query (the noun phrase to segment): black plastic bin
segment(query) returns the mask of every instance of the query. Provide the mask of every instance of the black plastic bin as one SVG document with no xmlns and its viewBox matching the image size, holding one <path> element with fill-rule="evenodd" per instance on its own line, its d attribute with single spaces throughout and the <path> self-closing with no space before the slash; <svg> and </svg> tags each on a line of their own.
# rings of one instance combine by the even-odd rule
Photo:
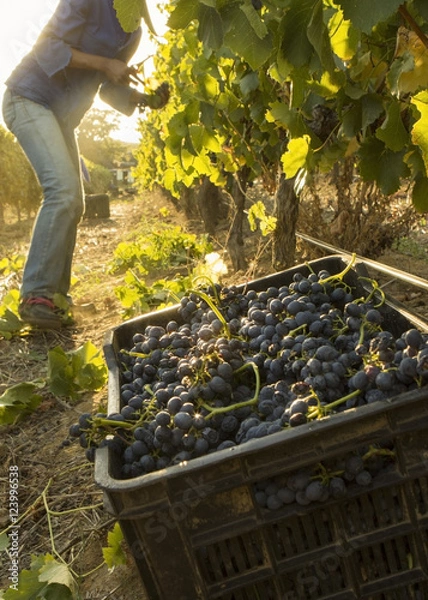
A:
<svg viewBox="0 0 428 600">
<path fill-rule="evenodd" d="M 400 600 L 428 598 L 428 388 L 399 395 L 387 402 L 376 402 L 257 440 L 134 479 L 120 480 L 118 459 L 107 447 L 96 451 L 95 480 L 104 491 L 106 507 L 119 521 L 151 600 L 186 600 L 209 599 L 236 600 L 343 600 L 347 599 Z M 387 441 L 394 449 L 396 457 L 394 469 L 379 476 L 366 488 L 350 486 L 346 497 L 306 506 L 292 504 L 277 511 L 269 511 L 260 507 L 255 500 L 254 485 L 264 479 L 284 475 L 354 451 L 360 447 Z M 109 369 L 109 413 L 120 410 L 120 370 L 117 356 L 120 349 L 132 347 L 132 335 L 150 324 L 164 324 L 176 315 L 178 308 L 174 307 L 128 321 L 109 332 L 106 339 L 105 353 Z M 427 323 L 389 304 L 383 308 L 386 328 L 397 336 L 413 325 L 428 332 Z M 289 283 L 296 271 L 305 272 L 306 266 L 300 266 L 246 284 L 256 290 Z M 332 273 L 341 272 L 346 263 L 339 257 L 333 256 L 309 263 L 314 270 L 327 269 Z M 347 274 L 347 282 L 358 287 L 357 272 L 365 273 L 364 263 L 359 263 Z"/>
</svg>

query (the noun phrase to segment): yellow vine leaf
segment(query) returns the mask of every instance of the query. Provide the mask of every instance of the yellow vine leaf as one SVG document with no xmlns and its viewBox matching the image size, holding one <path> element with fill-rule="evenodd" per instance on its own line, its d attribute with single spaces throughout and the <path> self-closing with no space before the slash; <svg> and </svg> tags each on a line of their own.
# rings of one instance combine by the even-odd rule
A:
<svg viewBox="0 0 428 600">
<path fill-rule="evenodd" d="M 414 96 L 411 101 L 417 108 L 421 116 L 419 120 L 414 123 L 411 133 L 411 137 L 414 144 L 420 147 L 426 170 L 428 170 L 428 91 L 423 91 Z"/>
<path fill-rule="evenodd" d="M 398 28 L 396 50 L 395 57 L 403 57 L 409 54 L 413 57 L 414 65 L 413 69 L 408 71 L 403 71 L 398 78 L 397 86 L 400 93 L 404 94 L 409 93 L 413 93 L 419 89 L 428 88 L 428 49 L 417 34 L 413 31 L 402 26 Z"/>
</svg>

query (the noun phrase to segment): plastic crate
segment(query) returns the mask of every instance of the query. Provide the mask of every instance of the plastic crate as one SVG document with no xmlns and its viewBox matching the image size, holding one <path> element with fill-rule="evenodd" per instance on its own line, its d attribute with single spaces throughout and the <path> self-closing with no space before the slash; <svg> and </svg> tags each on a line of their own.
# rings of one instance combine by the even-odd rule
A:
<svg viewBox="0 0 428 600">
<path fill-rule="evenodd" d="M 106 507 L 119 521 L 151 600 L 184 600 L 211 599 L 234 600 L 346 600 L 350 599 L 397 600 L 428 599 L 428 387 L 392 399 L 353 409 L 301 426 L 134 479 L 120 480 L 118 458 L 107 448 L 96 450 L 95 481 L 104 490 Z M 350 486 L 346 497 L 306 506 L 292 504 L 275 512 L 261 508 L 255 500 L 254 487 L 257 482 L 287 474 L 351 452 L 360 447 L 386 441 L 395 448 L 396 456 L 395 469 L 376 478 L 365 488 Z M 133 334 L 151 324 L 163 324 L 177 316 L 177 308 L 171 308 L 130 320 L 109 332 L 106 340 L 105 353 L 109 368 L 109 412 L 120 410 L 120 372 L 117 355 L 119 349 L 131 347 Z M 384 326 L 397 336 L 411 326 L 428 330 L 425 322 L 388 304 L 384 308 Z M 256 290 L 289 283 L 296 271 L 304 272 L 307 267 L 300 266 L 245 284 Z M 335 274 L 346 266 L 342 258 L 334 256 L 309 263 L 314 270 L 325 268 Z M 365 273 L 364 264 L 359 263 L 347 274 L 347 282 L 358 287 L 357 272 Z"/>
</svg>

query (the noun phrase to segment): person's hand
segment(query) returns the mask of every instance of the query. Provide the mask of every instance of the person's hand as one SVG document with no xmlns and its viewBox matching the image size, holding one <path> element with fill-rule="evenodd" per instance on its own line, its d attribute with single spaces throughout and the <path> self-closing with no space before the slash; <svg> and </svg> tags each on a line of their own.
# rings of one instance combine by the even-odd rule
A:
<svg viewBox="0 0 428 600">
<path fill-rule="evenodd" d="M 140 80 L 138 74 L 138 72 L 135 67 L 129 66 L 121 60 L 112 58 L 114 59 L 107 59 L 105 62 L 105 66 L 104 71 L 109 80 L 116 84 L 127 85 L 131 83 L 138 83 Z"/>
<path fill-rule="evenodd" d="M 164 82 L 155 90 L 149 94 L 140 93 L 138 104 L 140 108 L 148 107 L 152 109 L 160 109 L 164 107 L 167 103 L 170 97 L 170 89 L 168 83 Z"/>
</svg>

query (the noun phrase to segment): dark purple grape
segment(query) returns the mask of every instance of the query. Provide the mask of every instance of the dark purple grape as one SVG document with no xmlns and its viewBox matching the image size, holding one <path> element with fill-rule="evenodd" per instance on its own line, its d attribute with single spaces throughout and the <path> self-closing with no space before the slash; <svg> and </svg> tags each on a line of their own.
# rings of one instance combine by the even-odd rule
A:
<svg viewBox="0 0 428 600">
<path fill-rule="evenodd" d="M 371 323 L 376 325 L 380 325 L 381 324 L 383 319 L 381 313 L 376 309 L 369 309 L 366 313 L 365 317 L 367 321 Z"/>
<path fill-rule="evenodd" d="M 412 348 L 419 349 L 423 343 L 423 337 L 421 333 L 416 329 L 412 328 L 405 332 L 404 337 L 406 344 Z"/>
<path fill-rule="evenodd" d="M 90 447 L 85 449 L 85 456 L 88 461 L 92 463 L 96 462 L 95 461 L 95 458 L 96 448 L 92 446 Z"/>
<path fill-rule="evenodd" d="M 418 356 L 417 367 L 417 374 L 423 378 L 423 379 L 427 379 L 428 377 L 428 355 L 424 355 L 419 357 Z"/>
<path fill-rule="evenodd" d="M 231 390 L 230 389 L 229 384 L 221 377 L 217 375 L 210 380 L 209 385 L 215 394 L 224 395 L 230 395 Z"/>
<path fill-rule="evenodd" d="M 177 427 L 175 427 L 172 431 L 170 442 L 174 448 L 175 449 L 179 447 L 185 434 L 184 430 Z"/>
<path fill-rule="evenodd" d="M 126 448 L 123 454 L 123 459 L 125 463 L 129 463 L 130 464 L 134 462 L 135 458 L 135 456 L 133 450 L 131 446 L 130 446 Z"/>
<path fill-rule="evenodd" d="M 409 383 L 417 377 L 417 360 L 414 358 L 407 357 L 402 360 L 398 366 L 398 372 L 399 378 L 401 377 L 404 382 L 409 382 Z"/>
<path fill-rule="evenodd" d="M 183 403 L 180 397 L 178 396 L 172 396 L 168 401 L 166 407 L 169 414 L 173 416 L 179 412 L 181 410 Z"/>
<path fill-rule="evenodd" d="M 301 471 L 294 473 L 287 478 L 287 487 L 291 490 L 295 492 L 300 491 L 304 491 L 311 481 L 311 476 L 310 472 L 306 471 Z"/>
<path fill-rule="evenodd" d="M 288 422 L 291 427 L 294 427 L 302 425 L 306 423 L 307 422 L 307 418 L 305 414 L 300 413 L 296 413 L 292 415 L 291 415 Z"/>
<path fill-rule="evenodd" d="M 69 436 L 74 438 L 78 438 L 82 432 L 81 428 L 78 422 L 74 424 L 72 424 L 69 429 Z"/>
<path fill-rule="evenodd" d="M 394 373 L 391 371 L 382 371 L 375 377 L 375 384 L 377 388 L 383 391 L 389 391 L 393 389 L 396 381 Z"/>
<path fill-rule="evenodd" d="M 134 418 L 135 413 L 135 409 L 130 406 L 126 405 L 121 410 L 121 414 L 124 418 L 125 420 L 129 420 Z"/>
<path fill-rule="evenodd" d="M 193 415 L 195 411 L 195 408 L 192 402 L 184 402 L 181 407 L 180 412 L 184 413 L 188 413 L 189 415 Z"/>
<path fill-rule="evenodd" d="M 181 443 L 184 449 L 190 451 L 194 448 L 196 441 L 196 436 L 190 433 L 188 433 L 183 435 L 181 439 Z"/>
<path fill-rule="evenodd" d="M 319 501 L 322 497 L 325 490 L 325 486 L 319 481 L 313 481 L 309 483 L 305 491 L 306 496 L 308 500 L 313 501 Z"/>
<path fill-rule="evenodd" d="M 376 377 L 380 372 L 380 368 L 376 365 L 369 364 L 364 367 L 364 370 L 367 376 L 370 383 L 372 383 L 375 381 Z"/>
<path fill-rule="evenodd" d="M 157 413 L 155 418 L 158 425 L 161 426 L 165 426 L 169 425 L 171 420 L 171 416 L 169 412 L 164 410 Z"/>
<path fill-rule="evenodd" d="M 357 473 L 355 477 L 355 481 L 358 485 L 365 486 L 369 485 L 372 481 L 372 477 L 368 470 L 363 470 L 358 473 Z"/>
<path fill-rule="evenodd" d="M 364 469 L 364 464 L 363 460 L 360 456 L 356 455 L 353 455 L 346 460 L 345 467 L 346 472 L 353 476 L 360 472 Z"/>
<path fill-rule="evenodd" d="M 333 346 L 327 345 L 324 344 L 318 348 L 315 354 L 315 357 L 321 361 L 333 361 L 337 359 L 339 355 L 339 352 Z"/>
<path fill-rule="evenodd" d="M 207 440 L 210 446 L 213 446 L 218 442 L 219 438 L 219 432 L 214 429 L 210 427 L 206 427 L 206 428 L 202 430 L 202 437 Z"/>
<path fill-rule="evenodd" d="M 296 494 L 295 499 L 298 504 L 302 506 L 306 506 L 310 504 L 311 500 L 308 499 L 305 492 L 303 491 L 297 491 Z"/>
<path fill-rule="evenodd" d="M 267 496 L 266 505 L 266 507 L 270 510 L 277 510 L 283 506 L 283 504 L 276 494 L 274 495 Z"/>
<path fill-rule="evenodd" d="M 362 308 L 361 304 L 353 303 L 355 302 L 350 302 L 345 305 L 344 310 L 349 316 L 354 317 L 360 317 L 362 313 Z"/>
<path fill-rule="evenodd" d="M 194 451 L 195 456 L 204 456 L 208 451 L 210 446 L 208 441 L 206 439 L 202 438 L 197 438 L 195 442 Z"/>
<path fill-rule="evenodd" d="M 188 431 L 192 425 L 193 423 L 193 419 L 192 415 L 187 412 L 178 412 L 174 417 L 174 425 L 180 429 L 184 431 Z"/>
<path fill-rule="evenodd" d="M 340 477 L 334 477 L 330 480 L 329 485 L 329 487 L 330 493 L 333 498 L 338 498 L 342 497 L 347 494 L 346 493 L 346 484 L 344 480 Z"/>
<path fill-rule="evenodd" d="M 137 459 L 146 454 L 148 454 L 149 450 L 147 445 L 142 441 L 141 440 L 137 440 L 132 443 L 132 444 L 130 448 L 132 448 L 132 452 Z"/>
<path fill-rule="evenodd" d="M 297 414 L 301 414 L 305 415 L 308 411 L 308 402 L 304 399 L 296 399 L 291 403 L 289 408 L 290 414 L 291 415 Z"/>
<path fill-rule="evenodd" d="M 221 426 L 221 431 L 222 431 L 229 434 L 233 432 L 238 428 L 239 424 L 238 419 L 233 415 L 226 415 L 222 421 Z"/>
<path fill-rule="evenodd" d="M 233 440 L 225 440 L 219 444 L 216 449 L 216 451 L 218 451 L 231 448 L 237 445 L 236 444 Z"/>
<path fill-rule="evenodd" d="M 90 413 L 83 413 L 79 416 L 78 420 L 78 424 L 81 430 L 83 430 L 90 429 L 93 415 Z"/>
<path fill-rule="evenodd" d="M 294 491 L 287 487 L 283 487 L 278 490 L 277 495 L 283 504 L 290 504 L 295 501 L 295 491 Z"/>
<path fill-rule="evenodd" d="M 145 442 L 148 447 L 151 448 L 153 443 L 153 433 L 147 429 L 146 429 L 142 427 L 137 427 L 134 431 L 134 437 L 136 440 L 140 440 Z"/>
<path fill-rule="evenodd" d="M 162 443 L 164 442 L 168 442 L 171 438 L 172 434 L 172 430 L 167 426 L 157 426 L 154 433 L 155 434 L 155 438 Z"/>
<path fill-rule="evenodd" d="M 139 464 L 142 469 L 147 473 L 154 471 L 156 467 L 156 464 L 154 459 L 152 455 L 147 454 L 142 456 L 139 460 Z"/>
<path fill-rule="evenodd" d="M 370 382 L 369 378 L 367 373 L 363 370 L 364 371 L 359 371 L 351 377 L 348 381 L 349 388 L 352 390 L 363 390 L 367 388 Z"/>
<path fill-rule="evenodd" d="M 371 403 L 379 401 L 383 401 L 387 399 L 385 392 L 379 389 L 370 389 L 368 390 L 367 390 L 364 397 L 367 404 L 371 404 Z"/>
</svg>

